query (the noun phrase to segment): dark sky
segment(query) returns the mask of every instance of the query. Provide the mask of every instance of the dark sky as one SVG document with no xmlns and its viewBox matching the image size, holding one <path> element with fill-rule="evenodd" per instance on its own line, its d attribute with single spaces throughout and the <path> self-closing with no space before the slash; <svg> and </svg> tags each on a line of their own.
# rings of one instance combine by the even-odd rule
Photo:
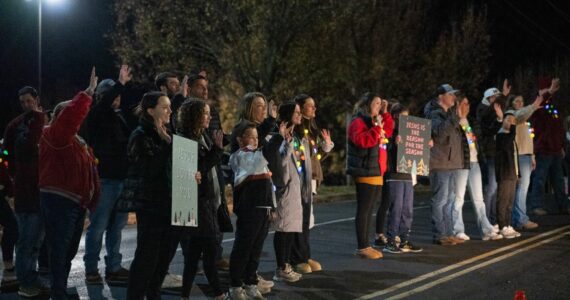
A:
<svg viewBox="0 0 570 300">
<path fill-rule="evenodd" d="M 44 3 L 42 28 L 43 40 L 43 89 L 42 102 L 47 106 L 70 97 L 77 91 L 86 87 L 91 66 L 95 64 L 100 79 L 115 78 L 118 69 L 115 60 L 108 50 L 111 42 L 104 36 L 113 30 L 112 1 L 108 0 L 87 1 L 83 0 L 61 0 L 64 5 L 50 6 Z M 570 50 L 570 1 L 543 0 L 539 1 L 491 0 L 473 0 L 474 5 L 487 5 L 492 43 L 491 49 L 493 56 L 491 62 L 492 73 L 489 77 L 489 83 L 494 84 L 499 77 L 510 76 L 516 66 L 544 62 L 551 65 L 555 57 L 569 57 Z M 0 129 L 2 131 L 8 119 L 18 113 L 17 90 L 24 85 L 37 86 L 38 46 L 37 0 L 1 0 L 0 9 L 0 99 L 2 106 L 0 113 Z M 466 1 L 443 0 L 441 13 L 451 13 L 465 6 Z"/>
</svg>

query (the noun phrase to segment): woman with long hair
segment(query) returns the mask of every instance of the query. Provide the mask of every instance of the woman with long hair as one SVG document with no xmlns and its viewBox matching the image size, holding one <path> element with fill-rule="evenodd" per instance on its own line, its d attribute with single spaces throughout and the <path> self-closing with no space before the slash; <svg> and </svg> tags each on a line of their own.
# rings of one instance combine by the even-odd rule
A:
<svg viewBox="0 0 570 300">
<path fill-rule="evenodd" d="M 381 148 L 389 137 L 384 130 L 385 123 L 382 116 L 387 116 L 386 121 L 391 122 L 391 116 L 388 121 L 387 101 L 372 93 L 366 93 L 360 99 L 356 105 L 353 119 L 348 128 L 348 146 L 347 173 L 353 177 L 356 185 L 357 209 L 355 221 L 358 246 L 356 255 L 368 259 L 380 259 L 383 254 L 369 246 L 369 228 L 372 210 L 376 201 L 381 200 L 383 180 L 382 173 L 385 168 L 386 157 L 381 158 Z"/>
<path fill-rule="evenodd" d="M 171 112 L 170 101 L 166 94 L 159 92 L 149 92 L 144 95 L 135 112 L 139 117 L 139 125 L 131 134 L 127 148 L 130 164 L 126 180 L 136 180 L 137 184 L 133 188 L 137 196 L 134 200 L 137 220 L 137 245 L 133 261 L 130 268 L 127 292 L 127 299 L 159 299 L 161 285 L 168 270 L 170 262 L 174 255 L 180 238 L 179 230 L 170 223 L 171 203 L 172 138 L 168 128 Z"/>
<path fill-rule="evenodd" d="M 323 180 L 323 174 L 320 161 L 326 153 L 330 152 L 334 146 L 330 137 L 330 133 L 327 129 L 320 130 L 315 120 L 316 114 L 316 105 L 314 99 L 306 94 L 301 94 L 296 96 L 293 100 L 300 107 L 302 115 L 301 124 L 295 127 L 295 134 L 296 138 L 305 141 L 309 148 L 304 152 L 307 157 L 304 159 L 310 159 L 312 168 L 311 177 L 311 192 L 303 195 L 305 199 L 302 199 L 303 215 L 303 231 L 297 235 L 292 249 L 291 258 L 291 262 L 294 267 L 296 272 L 303 274 L 322 270 L 321 264 L 317 261 L 312 259 L 310 250 L 309 235 L 310 230 L 314 225 L 314 218 L 312 212 L 312 195 L 316 194 L 317 188 Z"/>
<path fill-rule="evenodd" d="M 230 138 L 231 146 L 231 154 L 239 149 L 239 145 L 237 141 L 237 137 L 235 133 L 237 128 L 244 126 L 244 123 L 251 122 L 257 125 L 258 136 L 259 140 L 259 148 L 263 147 L 267 142 L 266 138 L 275 127 L 275 122 L 277 115 L 277 109 L 272 100 L 268 102 L 263 93 L 255 92 L 245 94 L 240 105 L 240 120 L 233 130 Z"/>
<path fill-rule="evenodd" d="M 217 237 L 221 231 L 226 231 L 220 226 L 219 209 L 227 209 L 223 186 L 221 182 L 221 166 L 223 150 L 223 131 L 215 131 L 213 135 L 215 141 L 212 141 L 206 131 L 209 126 L 211 118 L 209 106 L 203 100 L 191 99 L 180 106 L 177 121 L 177 132 L 184 137 L 198 142 L 198 169 L 200 176 L 198 187 L 198 226 L 184 228 L 182 247 L 184 258 L 184 264 L 182 298 L 188 299 L 197 270 L 198 262 L 202 256 L 205 273 L 209 283 L 213 290 L 216 299 L 223 299 L 224 296 L 215 264 L 217 249 Z M 228 216 L 227 212 L 221 215 Z"/>
</svg>

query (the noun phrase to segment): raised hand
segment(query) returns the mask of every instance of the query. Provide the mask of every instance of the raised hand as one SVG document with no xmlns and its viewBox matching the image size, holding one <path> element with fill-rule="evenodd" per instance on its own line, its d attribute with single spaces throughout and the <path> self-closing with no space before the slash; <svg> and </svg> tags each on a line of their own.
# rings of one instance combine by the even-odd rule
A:
<svg viewBox="0 0 570 300">
<path fill-rule="evenodd" d="M 560 79 L 558 78 L 554 78 L 553 80 L 552 78 L 550 89 L 549 87 L 549 91 L 551 95 L 557 92 L 560 88 Z"/>
<path fill-rule="evenodd" d="M 384 99 L 382 99 L 381 102 L 380 113 L 383 114 L 387 112 L 388 110 L 388 101 Z"/>
<path fill-rule="evenodd" d="M 287 128 L 288 124 L 288 122 L 281 122 L 279 125 L 279 134 L 288 142 L 290 142 L 292 138 L 291 131 L 291 129 Z"/>
<path fill-rule="evenodd" d="M 508 96 L 510 93 L 512 87 L 509 83 L 508 79 L 505 78 L 503 83 L 503 87 L 502 92 L 504 96 Z"/>
<path fill-rule="evenodd" d="M 464 99 L 459 104 L 457 108 L 457 116 L 461 119 L 467 118 L 470 108 L 469 103 L 468 101 Z"/>
<path fill-rule="evenodd" d="M 498 103 L 494 103 L 493 106 L 494 109 L 498 119 L 501 120 L 503 119 L 503 111 L 500 104 Z"/>
<path fill-rule="evenodd" d="M 278 109 L 276 105 L 275 104 L 274 100 L 270 100 L 268 104 L 268 115 L 272 117 L 273 118 L 277 118 L 277 111 Z"/>
<path fill-rule="evenodd" d="M 329 130 L 325 129 L 322 129 L 321 132 L 321 134 L 327 145 L 333 144 L 332 143 L 332 141 Z"/>
<path fill-rule="evenodd" d="M 122 85 L 126 85 L 128 82 L 132 80 L 132 75 L 130 67 L 127 65 L 121 65 L 120 71 L 119 74 L 119 81 Z"/>
<path fill-rule="evenodd" d="M 189 79 L 188 75 L 185 75 L 181 83 L 180 88 L 178 92 L 178 94 L 182 95 L 185 98 L 189 97 L 188 96 L 189 87 L 188 84 L 188 79 Z"/>
<path fill-rule="evenodd" d="M 215 130 L 213 133 L 214 142 L 217 147 L 221 149 L 223 149 L 223 132 L 220 130 Z"/>
<path fill-rule="evenodd" d="M 94 66 L 93 66 L 90 77 L 89 84 L 89 85 L 85 91 L 85 93 L 86 93 L 91 96 L 93 95 L 97 86 L 98 78 L 96 75 L 95 68 Z"/>
<path fill-rule="evenodd" d="M 172 139 L 168 133 L 168 131 L 166 127 L 163 123 L 159 121 L 155 121 L 155 126 L 160 138 L 167 142 L 169 145 L 172 141 Z"/>
</svg>

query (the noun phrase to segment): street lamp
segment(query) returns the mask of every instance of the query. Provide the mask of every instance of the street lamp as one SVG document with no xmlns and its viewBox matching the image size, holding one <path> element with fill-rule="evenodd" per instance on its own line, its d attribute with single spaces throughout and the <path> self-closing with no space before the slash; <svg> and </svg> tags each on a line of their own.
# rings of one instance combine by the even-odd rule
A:
<svg viewBox="0 0 570 300">
<path fill-rule="evenodd" d="M 55 5 L 63 3 L 66 0 L 37 0 L 38 4 L 38 92 L 41 97 L 42 93 L 42 1 L 46 1 L 48 5 Z M 26 0 L 26 2 L 32 2 L 32 0 Z"/>
</svg>

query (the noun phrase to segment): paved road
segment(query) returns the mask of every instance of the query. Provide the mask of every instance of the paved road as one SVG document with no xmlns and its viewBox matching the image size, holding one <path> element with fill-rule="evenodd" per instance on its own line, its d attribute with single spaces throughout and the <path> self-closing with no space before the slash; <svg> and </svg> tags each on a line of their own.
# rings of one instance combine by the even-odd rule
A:
<svg viewBox="0 0 570 300">
<path fill-rule="evenodd" d="M 410 254 L 385 254 L 383 259 L 376 261 L 362 260 L 353 255 L 356 246 L 354 229 L 355 201 L 349 201 L 317 205 L 315 211 L 318 225 L 311 232 L 312 256 L 323 264 L 324 271 L 304 276 L 300 282 L 290 284 L 278 283 L 268 298 L 289 299 L 458 299 L 512 299 L 516 290 L 525 290 L 528 299 L 570 299 L 570 215 L 551 215 L 534 219 L 542 226 L 535 230 L 524 232 L 522 237 L 516 239 L 484 242 L 480 240 L 469 241 L 462 245 L 447 247 L 431 245 L 431 225 L 429 207 L 425 196 L 416 198 L 412 240 L 425 249 L 422 253 Z M 74 261 L 69 286 L 78 293 L 81 299 L 125 299 L 125 287 L 85 286 L 82 261 L 83 240 L 78 255 Z M 272 276 L 275 263 L 272 241 L 273 237 L 271 233 L 266 242 L 260 267 L 261 274 L 268 279 Z M 122 247 L 124 265 L 128 267 L 132 259 L 136 244 L 136 227 L 125 228 Z M 196 299 L 206 299 L 206 295 L 211 297 L 205 277 L 199 274 L 191 296 Z M 469 202 L 465 204 L 464 217 L 468 234 L 478 240 L 473 210 Z M 172 273 L 181 274 L 183 266 L 180 249 L 170 267 Z M 225 254 L 229 256 L 234 236 L 228 234 L 224 240 Z M 19 299 L 15 292 L 0 293 L 0 299 Z M 165 293 L 163 299 L 179 299 L 176 295 Z M 227 274 L 222 274 L 222 280 L 228 282 Z"/>
</svg>

